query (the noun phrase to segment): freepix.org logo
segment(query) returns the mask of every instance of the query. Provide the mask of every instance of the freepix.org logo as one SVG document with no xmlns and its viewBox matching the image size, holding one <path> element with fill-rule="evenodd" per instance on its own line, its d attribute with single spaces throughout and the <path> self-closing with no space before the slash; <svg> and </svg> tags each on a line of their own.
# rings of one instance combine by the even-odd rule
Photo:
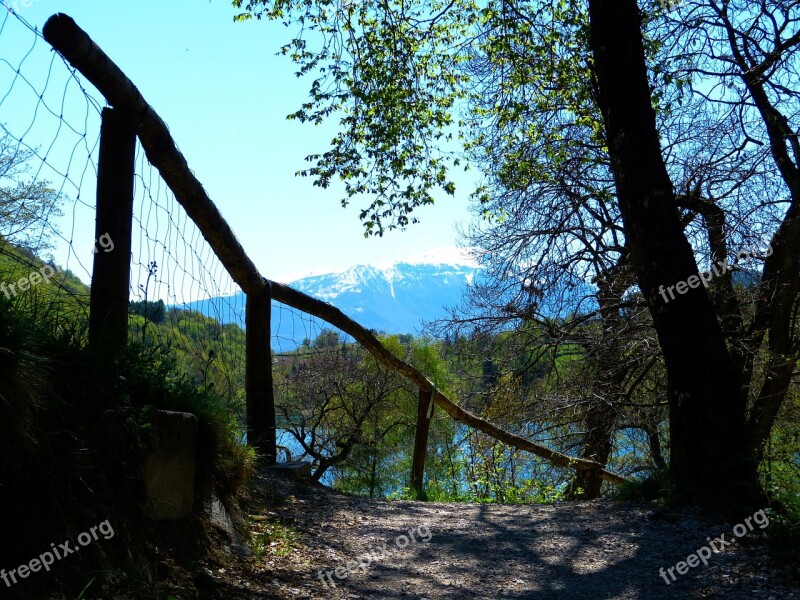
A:
<svg viewBox="0 0 800 600">
<path fill-rule="evenodd" d="M 754 531 L 754 522 L 762 530 L 770 524 L 769 518 L 762 508 L 752 516 L 745 519 L 743 523 L 739 523 L 733 527 L 733 537 L 726 540 L 726 534 L 722 534 L 714 539 L 707 537 L 708 545 L 703 546 L 687 556 L 686 561 L 680 561 L 673 566 L 666 569 L 660 567 L 659 574 L 668 586 L 676 580 L 675 570 L 680 575 L 685 575 L 692 568 L 698 567 L 701 563 L 706 567 L 712 555 L 723 551 L 748 533 Z"/>
<path fill-rule="evenodd" d="M 32 574 L 44 570 L 48 573 L 57 560 L 61 560 L 78 551 L 83 547 L 89 546 L 94 541 L 98 541 L 101 535 L 104 540 L 109 540 L 113 538 L 115 533 L 110 521 L 107 520 L 95 526 L 77 536 L 77 544 L 68 540 L 58 545 L 52 542 L 50 550 L 45 551 L 41 555 L 18 567 L 9 571 L 5 569 L 0 569 L 0 578 L 8 588 L 18 583 L 18 579 L 25 579 Z"/>
<path fill-rule="evenodd" d="M 336 588 L 332 575 L 341 580 L 360 569 L 364 574 L 372 562 L 381 562 L 393 556 L 413 543 L 427 543 L 432 539 L 433 534 L 427 525 L 419 525 L 416 529 L 412 528 L 407 531 L 407 535 L 403 534 L 396 537 L 394 547 L 388 547 L 384 540 L 381 552 L 375 551 L 363 554 L 356 559 L 347 563 L 347 565 L 325 571 L 319 569 L 318 578 L 322 581 L 326 588 Z"/>
<path fill-rule="evenodd" d="M 687 280 L 668 286 L 661 285 L 659 288 L 659 293 L 663 299 L 665 304 L 675 299 L 675 292 L 679 295 L 685 294 L 691 289 L 697 288 L 702 284 L 705 288 L 715 277 L 719 277 L 751 259 L 756 258 L 768 258 L 773 252 L 772 246 L 768 243 L 766 249 L 752 247 L 752 248 L 738 251 L 733 262 L 729 263 L 721 261 L 713 264 L 709 270 L 699 274 L 690 276 Z"/>
<path fill-rule="evenodd" d="M 2 0 L 2 5 L 10 12 L 18 13 L 22 9 L 26 9 L 31 7 L 35 2 L 38 2 L 42 0 Z"/>
<path fill-rule="evenodd" d="M 0 283 L 0 290 L 8 300 L 14 297 L 20 292 L 24 292 L 42 283 L 50 283 L 50 278 L 57 274 L 57 270 L 51 265 L 45 264 L 37 271 L 33 271 L 26 276 L 15 282 L 11 283 L 4 282 Z"/>
</svg>

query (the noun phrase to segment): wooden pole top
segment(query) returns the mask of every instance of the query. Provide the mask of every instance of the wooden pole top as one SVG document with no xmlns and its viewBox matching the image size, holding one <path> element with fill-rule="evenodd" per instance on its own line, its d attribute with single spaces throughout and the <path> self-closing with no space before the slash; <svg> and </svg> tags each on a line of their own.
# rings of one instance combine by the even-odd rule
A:
<svg viewBox="0 0 800 600">
<path fill-rule="evenodd" d="M 144 98 L 134 84 L 123 72 L 70 16 L 60 13 L 50 17 L 43 28 L 44 38 L 76 69 L 99 90 L 111 107 L 130 110 L 139 116 L 138 135 L 150 163 L 157 168 L 165 181 L 236 283 L 247 293 L 257 293 L 264 289 L 266 282 L 246 253 L 230 227 L 188 166 L 186 159 L 178 149 L 166 125 Z"/>
</svg>

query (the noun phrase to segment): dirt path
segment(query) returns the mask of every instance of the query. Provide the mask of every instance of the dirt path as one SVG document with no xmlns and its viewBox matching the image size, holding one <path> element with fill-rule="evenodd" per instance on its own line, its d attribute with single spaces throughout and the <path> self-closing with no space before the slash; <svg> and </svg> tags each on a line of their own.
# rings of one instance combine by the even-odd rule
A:
<svg viewBox="0 0 800 600">
<path fill-rule="evenodd" d="M 660 514 L 649 507 L 609 501 L 564 503 L 557 505 L 514 506 L 393 502 L 348 497 L 319 488 L 264 480 L 262 484 L 264 515 L 297 528 L 295 550 L 285 558 L 246 559 L 239 574 L 228 573 L 219 579 L 228 581 L 226 598 L 381 599 L 485 599 L 570 598 L 583 599 L 717 598 L 766 599 L 800 598 L 791 585 L 787 574 L 769 565 L 762 531 L 758 525 L 745 535 L 683 575 L 674 570 L 675 580 L 667 586 L 658 568 L 668 569 L 723 533 L 726 541 L 733 538 L 733 524 L 708 522 L 692 511 L 677 516 Z"/>
</svg>

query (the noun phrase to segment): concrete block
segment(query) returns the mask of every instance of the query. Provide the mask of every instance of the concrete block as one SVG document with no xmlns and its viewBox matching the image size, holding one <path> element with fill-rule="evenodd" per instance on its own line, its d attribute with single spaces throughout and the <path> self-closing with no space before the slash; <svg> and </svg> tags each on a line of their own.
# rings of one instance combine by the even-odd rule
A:
<svg viewBox="0 0 800 600">
<path fill-rule="evenodd" d="M 170 520 L 191 517 L 195 496 L 196 454 L 198 438 L 198 419 L 194 414 L 165 411 L 153 411 L 152 418 L 154 433 L 154 445 L 146 459 L 144 469 L 144 479 L 146 491 L 145 514 L 150 518 L 156 520 Z"/>
</svg>

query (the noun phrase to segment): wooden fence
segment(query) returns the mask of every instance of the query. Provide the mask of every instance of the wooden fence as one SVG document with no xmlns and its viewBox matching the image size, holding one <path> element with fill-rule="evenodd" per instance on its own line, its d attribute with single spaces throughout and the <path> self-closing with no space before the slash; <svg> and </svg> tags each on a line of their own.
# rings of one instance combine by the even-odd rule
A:
<svg viewBox="0 0 800 600">
<path fill-rule="evenodd" d="M 456 420 L 485 433 L 509 445 L 544 458 L 559 466 L 585 471 L 597 471 L 603 479 L 617 484 L 626 480 L 595 462 L 568 456 L 504 430 L 460 407 L 439 390 L 416 368 L 393 354 L 369 331 L 334 307 L 282 284 L 270 281 L 261 275 L 179 151 L 165 124 L 123 72 L 68 15 L 56 14 L 47 21 L 43 33 L 46 40 L 104 96 L 110 107 L 103 110 L 97 192 L 97 236 L 107 232 L 123 252 L 95 254 L 91 291 L 90 320 L 90 343 L 107 345 L 112 352 L 127 345 L 127 320 L 130 279 L 130 261 L 135 137 L 139 139 L 149 161 L 158 171 L 232 278 L 246 295 L 246 382 L 248 443 L 255 446 L 268 463 L 276 460 L 276 425 L 270 344 L 271 301 L 275 300 L 324 320 L 353 337 L 383 364 L 403 375 L 419 388 L 418 415 L 411 477 L 412 487 L 420 498 L 424 497 L 424 470 L 430 422 L 435 404 Z"/>
</svg>

